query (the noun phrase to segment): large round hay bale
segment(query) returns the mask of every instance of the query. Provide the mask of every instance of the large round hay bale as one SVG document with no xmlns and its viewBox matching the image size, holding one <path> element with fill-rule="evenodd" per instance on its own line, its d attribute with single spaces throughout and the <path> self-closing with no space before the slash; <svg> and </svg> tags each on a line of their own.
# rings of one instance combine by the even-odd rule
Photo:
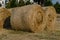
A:
<svg viewBox="0 0 60 40">
<path fill-rule="evenodd" d="M 56 21 L 56 17 L 57 17 L 55 8 L 53 6 L 49 6 L 47 7 L 43 7 L 43 8 L 48 15 L 47 22 L 47 24 L 45 28 L 47 31 L 51 31 L 54 32 L 55 23 Z"/>
<path fill-rule="evenodd" d="M 4 26 L 4 23 L 5 19 L 11 15 L 9 11 L 5 8 L 0 7 L 0 28 L 1 30 Z"/>
<path fill-rule="evenodd" d="M 12 9 L 14 8 L 6 9 L 11 12 L 9 13 L 12 13 Z"/>
<path fill-rule="evenodd" d="M 46 23 L 46 17 L 43 10 L 40 5 L 34 4 L 30 5 L 29 5 L 21 7 L 14 8 L 12 9 L 11 20 L 11 24 L 13 29 L 19 30 L 23 30 L 35 32 L 42 32 L 45 27 Z"/>
</svg>

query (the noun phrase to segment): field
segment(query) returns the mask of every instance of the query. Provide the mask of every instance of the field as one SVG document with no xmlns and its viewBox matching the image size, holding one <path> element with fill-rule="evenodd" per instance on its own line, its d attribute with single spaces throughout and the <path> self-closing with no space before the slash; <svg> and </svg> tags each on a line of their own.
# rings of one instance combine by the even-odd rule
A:
<svg viewBox="0 0 60 40">
<path fill-rule="evenodd" d="M 0 40 L 60 40 L 60 13 L 59 16 L 57 18 L 55 28 L 56 29 L 54 33 L 45 32 L 45 31 L 41 33 L 34 33 L 22 31 L 18 31 L 10 30 L 5 30 L 7 29 L 0 30 Z"/>
</svg>

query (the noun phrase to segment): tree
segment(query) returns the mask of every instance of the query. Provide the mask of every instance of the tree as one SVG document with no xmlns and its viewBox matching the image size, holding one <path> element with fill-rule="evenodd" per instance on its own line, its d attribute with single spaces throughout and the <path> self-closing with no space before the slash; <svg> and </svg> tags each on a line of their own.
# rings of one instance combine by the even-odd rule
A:
<svg viewBox="0 0 60 40">
<path fill-rule="evenodd" d="M 57 12 L 60 13 L 60 6 L 59 2 L 56 2 L 56 4 L 54 6 Z"/>
<path fill-rule="evenodd" d="M 51 0 L 45 0 L 45 6 L 53 6 L 53 4 Z"/>
<path fill-rule="evenodd" d="M 18 3 L 18 0 L 11 0 L 6 4 L 6 8 L 9 8 L 20 7 L 22 6 L 31 4 L 30 0 L 27 0 L 27 2 L 23 1 L 25 0 L 20 0 Z"/>
<path fill-rule="evenodd" d="M 2 6 L 0 3 L 0 8 Z"/>
<path fill-rule="evenodd" d="M 17 7 L 16 0 L 12 0 L 11 2 L 10 0 L 10 4 L 12 8 L 15 7 Z"/>
<path fill-rule="evenodd" d="M 6 4 L 6 8 L 12 8 L 17 7 L 17 3 L 16 0 L 9 0 L 9 3 Z"/>
<path fill-rule="evenodd" d="M 20 0 L 18 6 L 24 6 L 25 4 L 26 3 L 22 0 Z"/>
<path fill-rule="evenodd" d="M 26 2 L 26 6 L 27 5 L 31 4 L 30 0 L 29 0 Z"/>
<path fill-rule="evenodd" d="M 40 5 L 41 3 L 41 6 L 45 6 L 44 5 L 45 0 L 34 0 L 34 2 L 38 3 Z"/>
</svg>

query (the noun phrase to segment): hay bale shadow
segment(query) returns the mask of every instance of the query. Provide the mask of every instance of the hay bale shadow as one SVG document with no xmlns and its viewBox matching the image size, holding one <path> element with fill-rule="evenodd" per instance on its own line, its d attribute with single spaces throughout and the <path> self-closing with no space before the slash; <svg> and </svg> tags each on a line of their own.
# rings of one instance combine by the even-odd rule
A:
<svg viewBox="0 0 60 40">
<path fill-rule="evenodd" d="M 10 15 L 9 18 L 8 16 L 4 22 L 3 28 L 8 29 L 12 29 L 10 21 Z"/>
</svg>

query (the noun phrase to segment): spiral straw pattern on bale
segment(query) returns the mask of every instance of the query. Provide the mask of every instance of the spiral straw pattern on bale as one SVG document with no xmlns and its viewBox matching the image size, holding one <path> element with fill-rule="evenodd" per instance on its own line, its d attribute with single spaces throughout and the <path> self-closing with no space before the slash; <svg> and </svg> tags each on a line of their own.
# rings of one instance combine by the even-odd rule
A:
<svg viewBox="0 0 60 40">
<path fill-rule="evenodd" d="M 46 23 L 46 17 L 45 19 L 46 15 L 45 17 L 44 12 L 40 5 L 34 4 L 30 5 L 24 6 L 23 7 L 19 7 L 12 9 L 11 20 L 11 24 L 13 29 L 19 30 L 23 30 L 35 32 L 42 32 L 45 27 Z"/>
<path fill-rule="evenodd" d="M 47 25 L 46 30 L 49 31 L 54 32 L 55 25 L 57 14 L 56 16 L 56 11 L 54 7 L 50 6 L 46 7 L 43 7 L 43 8 L 48 15 L 47 16 L 47 22 L 46 27 Z"/>
<path fill-rule="evenodd" d="M 9 17 L 11 15 L 9 11 L 5 8 L 0 7 L 0 29 L 2 29 L 4 24 L 4 22 L 8 16 Z"/>
</svg>

